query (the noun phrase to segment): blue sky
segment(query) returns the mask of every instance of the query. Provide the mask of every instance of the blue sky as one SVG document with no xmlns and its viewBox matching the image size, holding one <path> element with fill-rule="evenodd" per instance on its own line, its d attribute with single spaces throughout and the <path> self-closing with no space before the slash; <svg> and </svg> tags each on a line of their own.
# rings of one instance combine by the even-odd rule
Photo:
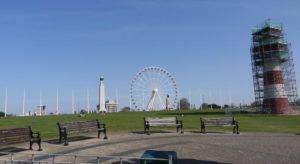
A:
<svg viewBox="0 0 300 164">
<path fill-rule="evenodd" d="M 56 87 L 60 92 L 60 106 L 64 112 L 71 112 L 71 89 L 75 91 L 77 108 L 84 108 L 86 103 L 86 88 L 90 89 L 92 107 L 97 104 L 98 80 L 101 75 L 105 76 L 108 98 L 115 99 L 115 89 L 118 88 L 121 106 L 128 106 L 130 82 L 136 73 L 143 68 L 149 66 L 160 66 L 173 73 L 176 78 L 181 93 L 180 97 L 188 97 L 190 90 L 193 103 L 197 104 L 201 103 L 200 95 L 204 94 L 206 101 L 229 102 L 229 93 L 233 102 L 237 103 L 243 101 L 247 102 L 254 101 L 250 60 L 251 29 L 269 17 L 275 22 L 283 23 L 287 36 L 288 41 L 292 44 L 295 60 L 296 74 L 299 83 L 300 26 L 299 19 L 300 1 L 282 1 L 268 0 L 264 1 L 196 0 L 113 0 L 95 0 L 83 1 L 71 0 L 67 1 L 55 0 L 34 1 L 30 0 L 12 0 L 8 1 L 0 0 L 0 67 L 0 111 L 4 106 L 5 88 L 8 88 L 8 108 L 10 112 L 21 113 L 23 88 L 26 88 L 27 97 L 26 102 L 26 109 L 32 111 L 39 102 L 39 89 L 43 91 L 43 101 L 48 107 L 49 111 L 54 111 L 56 99 Z"/>
</svg>

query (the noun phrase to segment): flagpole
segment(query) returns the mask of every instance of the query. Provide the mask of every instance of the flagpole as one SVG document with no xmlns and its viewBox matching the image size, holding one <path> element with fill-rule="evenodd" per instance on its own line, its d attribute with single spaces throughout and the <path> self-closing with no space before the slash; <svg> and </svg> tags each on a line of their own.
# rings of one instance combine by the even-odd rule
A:
<svg viewBox="0 0 300 164">
<path fill-rule="evenodd" d="M 129 99 L 130 111 L 132 110 L 132 106 L 131 97 L 129 95 Z"/>
<path fill-rule="evenodd" d="M 75 110 L 74 99 L 74 90 L 72 90 L 72 113 L 75 114 Z"/>
<path fill-rule="evenodd" d="M 40 116 L 42 116 L 42 107 L 43 109 L 42 104 L 42 90 L 40 88 L 40 107 L 39 108 L 40 112 Z"/>
<path fill-rule="evenodd" d="M 191 95 L 191 90 L 189 90 L 189 100 L 190 106 L 189 104 L 190 111 L 192 108 Z"/>
<path fill-rule="evenodd" d="M 58 116 L 59 112 L 59 92 L 57 87 L 56 94 L 56 113 Z"/>
<path fill-rule="evenodd" d="M 5 117 L 7 117 L 7 101 L 8 97 L 7 99 L 8 96 L 7 89 L 6 87 L 5 94 Z"/>
<path fill-rule="evenodd" d="M 25 105 L 26 95 L 26 91 L 24 87 L 23 94 L 23 107 L 22 105 L 23 111 L 22 112 L 24 117 L 25 115 Z"/>
<path fill-rule="evenodd" d="M 116 98 L 117 108 L 116 112 L 118 112 L 119 108 L 119 100 L 118 93 L 118 89 L 116 87 Z"/>
<path fill-rule="evenodd" d="M 87 87 L 87 112 L 90 113 L 90 100 L 89 89 Z"/>
</svg>

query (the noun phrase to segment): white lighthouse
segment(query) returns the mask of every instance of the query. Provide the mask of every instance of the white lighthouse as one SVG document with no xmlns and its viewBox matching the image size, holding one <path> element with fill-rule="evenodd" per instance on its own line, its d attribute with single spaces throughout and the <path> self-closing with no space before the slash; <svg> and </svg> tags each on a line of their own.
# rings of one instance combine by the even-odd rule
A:
<svg viewBox="0 0 300 164">
<path fill-rule="evenodd" d="M 99 92 L 99 112 L 107 112 L 105 105 L 106 98 L 105 97 L 105 92 L 104 77 L 102 76 L 100 77 Z"/>
</svg>

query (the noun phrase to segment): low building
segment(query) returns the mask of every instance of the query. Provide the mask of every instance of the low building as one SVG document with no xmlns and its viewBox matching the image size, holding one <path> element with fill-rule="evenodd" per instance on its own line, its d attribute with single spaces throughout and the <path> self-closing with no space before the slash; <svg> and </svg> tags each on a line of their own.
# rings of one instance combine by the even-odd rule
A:
<svg viewBox="0 0 300 164">
<path fill-rule="evenodd" d="M 35 115 L 40 116 L 46 115 L 46 106 L 44 105 L 41 105 L 37 106 L 36 110 Z"/>
<path fill-rule="evenodd" d="M 117 112 L 118 108 L 118 103 L 115 102 L 117 101 L 112 100 L 108 100 L 107 102 L 106 100 L 105 106 L 106 104 L 106 109 L 108 113 Z"/>
</svg>

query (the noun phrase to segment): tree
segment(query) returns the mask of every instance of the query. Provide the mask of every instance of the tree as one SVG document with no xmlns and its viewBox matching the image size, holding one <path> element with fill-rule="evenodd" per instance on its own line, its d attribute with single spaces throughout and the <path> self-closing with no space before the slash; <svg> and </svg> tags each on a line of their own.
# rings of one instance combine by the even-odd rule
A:
<svg viewBox="0 0 300 164">
<path fill-rule="evenodd" d="M 80 114 L 84 115 L 88 113 L 85 109 L 82 109 L 80 112 Z"/>
<path fill-rule="evenodd" d="M 255 107 L 259 106 L 259 102 L 255 101 L 250 104 L 251 107 Z"/>
<path fill-rule="evenodd" d="M 296 103 L 297 106 L 300 106 L 300 98 L 298 98 L 295 103 Z"/>
<path fill-rule="evenodd" d="M 180 105 L 179 103 L 180 107 L 181 110 L 186 110 L 190 109 L 190 102 L 187 100 L 189 99 L 183 98 L 181 99 L 180 100 Z"/>
<path fill-rule="evenodd" d="M 208 103 L 202 103 L 201 105 L 202 109 L 209 108 Z"/>
<path fill-rule="evenodd" d="M 222 107 L 214 103 L 213 104 L 209 104 L 208 106 L 214 109 L 218 109 Z"/>
<path fill-rule="evenodd" d="M 230 108 L 230 106 L 226 104 L 222 107 L 225 108 Z"/>
<path fill-rule="evenodd" d="M 129 112 L 130 111 L 130 107 L 125 107 L 120 110 L 123 112 Z"/>
<path fill-rule="evenodd" d="M 5 115 L 5 113 L 1 111 L 0 112 L 0 117 L 4 117 Z"/>
</svg>

